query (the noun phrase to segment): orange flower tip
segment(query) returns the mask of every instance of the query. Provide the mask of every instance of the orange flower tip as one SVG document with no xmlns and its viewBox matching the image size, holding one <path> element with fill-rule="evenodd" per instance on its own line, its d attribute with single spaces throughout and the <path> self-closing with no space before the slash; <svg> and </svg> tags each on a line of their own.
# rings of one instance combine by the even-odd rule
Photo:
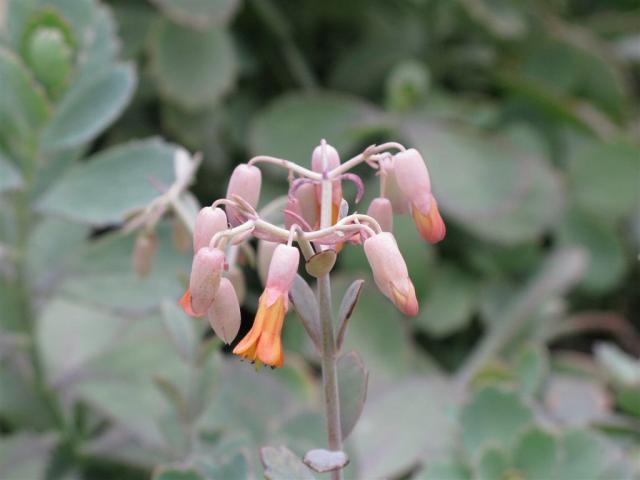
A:
<svg viewBox="0 0 640 480">
<path fill-rule="evenodd" d="M 393 301 L 399 310 L 405 315 L 413 317 L 417 315 L 419 311 L 419 306 L 415 294 L 412 284 L 410 290 L 405 293 L 402 292 L 396 288 L 392 286 Z"/>
<path fill-rule="evenodd" d="M 446 227 L 437 207 L 436 201 L 432 197 L 431 205 L 428 214 L 424 215 L 418 208 L 412 207 L 412 215 L 419 233 L 427 241 L 432 244 L 438 243 L 443 240 L 446 234 Z"/>
<path fill-rule="evenodd" d="M 195 312 L 192 307 L 191 300 L 191 293 L 189 288 L 180 299 L 178 303 L 183 309 L 186 314 L 192 317 L 200 317 L 201 315 Z"/>
</svg>

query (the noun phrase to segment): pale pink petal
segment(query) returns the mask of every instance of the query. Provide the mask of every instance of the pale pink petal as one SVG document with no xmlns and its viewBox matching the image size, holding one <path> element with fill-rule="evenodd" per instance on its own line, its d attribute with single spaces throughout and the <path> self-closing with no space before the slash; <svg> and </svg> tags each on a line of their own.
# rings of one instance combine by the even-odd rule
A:
<svg viewBox="0 0 640 480">
<path fill-rule="evenodd" d="M 231 282 L 228 278 L 223 277 L 220 281 L 220 285 L 217 291 L 215 299 L 207 311 L 207 316 L 210 324 L 217 336 L 223 340 L 226 344 L 230 344 L 236 337 L 240 328 L 241 322 L 241 313 L 238 298 L 235 290 Z"/>
</svg>

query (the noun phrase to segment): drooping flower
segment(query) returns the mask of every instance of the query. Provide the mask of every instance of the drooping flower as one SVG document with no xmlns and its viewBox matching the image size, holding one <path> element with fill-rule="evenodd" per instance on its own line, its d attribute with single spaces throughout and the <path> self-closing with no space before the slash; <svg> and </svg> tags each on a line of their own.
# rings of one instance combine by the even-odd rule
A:
<svg viewBox="0 0 640 480">
<path fill-rule="evenodd" d="M 224 254 L 220 249 L 208 247 L 203 247 L 195 254 L 192 265 L 189 287 L 181 299 L 180 302 L 186 313 L 192 316 L 200 316 L 204 315 L 214 299 L 220 284 L 221 275 L 224 268 L 225 258 Z"/>
<path fill-rule="evenodd" d="M 391 202 L 388 198 L 382 197 L 378 197 L 372 201 L 368 209 L 367 214 L 375 219 L 380 225 L 383 231 L 389 232 L 393 232 L 393 210 Z"/>
<path fill-rule="evenodd" d="M 258 310 L 252 328 L 233 350 L 234 354 L 241 356 L 253 362 L 258 361 L 273 367 L 282 367 L 284 359 L 281 340 L 281 332 L 285 315 L 288 308 L 288 294 L 296 274 L 299 261 L 299 251 L 294 247 L 280 244 L 275 249 L 269 268 L 266 287 L 260 298 Z"/>
<path fill-rule="evenodd" d="M 384 185 L 384 197 L 388 198 L 392 205 L 394 214 L 403 214 L 407 212 L 408 208 L 408 200 L 404 193 L 398 184 L 394 167 L 393 157 L 389 155 L 379 161 L 380 169 L 381 181 Z"/>
<path fill-rule="evenodd" d="M 413 148 L 395 155 L 393 161 L 396 178 L 399 186 L 409 201 L 413 218 L 419 233 L 423 238 L 431 243 L 436 243 L 442 240 L 446 233 L 446 228 L 438 210 L 437 203 L 431 191 L 430 177 L 425 163 L 419 152 Z"/>
<path fill-rule="evenodd" d="M 226 344 L 230 344 L 234 340 L 238 333 L 241 322 L 241 315 L 238 297 L 231 281 L 227 277 L 222 277 L 220 283 L 215 299 L 207 311 L 207 317 L 212 328 L 217 336 L 223 340 Z"/>
<path fill-rule="evenodd" d="M 337 150 L 329 144 L 324 144 L 316 147 L 312 154 L 311 165 L 313 171 L 324 174 L 340 165 L 340 159 Z M 334 225 L 339 219 L 340 208 L 342 203 L 342 193 L 341 182 L 339 179 L 332 182 L 332 215 L 331 221 Z M 320 219 L 320 212 L 322 189 L 320 184 L 316 184 L 317 212 L 317 218 Z"/>
<path fill-rule="evenodd" d="M 391 233 L 383 232 L 367 239 L 364 243 L 365 254 L 372 269 L 374 280 L 380 291 L 392 301 L 400 311 L 409 316 L 416 316 L 419 309 L 414 287 L 409 277 L 406 264 L 401 254 L 395 239 Z"/>
<path fill-rule="evenodd" d="M 260 169 L 252 165 L 244 164 L 240 164 L 233 171 L 228 185 L 226 198 L 233 200 L 234 195 L 240 197 L 254 208 L 257 207 L 260 195 L 261 185 L 261 173 Z M 245 219 L 239 210 L 232 206 L 227 206 L 227 217 L 232 227 L 241 224 Z"/>
<path fill-rule="evenodd" d="M 196 218 L 194 229 L 193 242 L 193 246 L 194 252 L 198 252 L 202 248 L 208 245 L 215 234 L 226 229 L 227 227 L 227 217 L 224 211 L 220 208 L 204 207 L 199 212 Z"/>
</svg>

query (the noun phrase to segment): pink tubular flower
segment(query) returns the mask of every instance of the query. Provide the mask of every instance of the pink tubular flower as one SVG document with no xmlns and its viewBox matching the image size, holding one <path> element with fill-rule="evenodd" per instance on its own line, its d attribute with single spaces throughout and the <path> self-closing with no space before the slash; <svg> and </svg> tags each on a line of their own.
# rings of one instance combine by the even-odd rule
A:
<svg viewBox="0 0 640 480">
<path fill-rule="evenodd" d="M 431 186 L 429 174 L 423 158 L 417 150 L 410 149 L 394 155 L 394 168 L 397 181 L 399 186 L 411 204 L 411 211 L 418 230 L 421 236 L 431 243 L 437 243 L 445 237 L 446 229 L 437 207 L 437 203 L 431 192 Z"/>
<path fill-rule="evenodd" d="M 375 219 L 380 225 L 383 231 L 388 232 L 393 232 L 393 210 L 391 202 L 388 198 L 378 197 L 372 201 L 368 209 L 367 214 Z"/>
<path fill-rule="evenodd" d="M 186 313 L 193 316 L 200 316 L 204 315 L 214 299 L 220 284 L 221 274 L 224 268 L 225 258 L 223 252 L 217 248 L 203 247 L 195 254 L 192 265 L 189 288 L 180 301 Z"/>
<path fill-rule="evenodd" d="M 261 173 L 260 169 L 254 166 L 246 164 L 240 164 L 234 170 L 229 181 L 226 198 L 233 200 L 234 195 L 238 196 L 245 200 L 248 204 L 255 208 L 258 203 L 261 187 Z M 228 206 L 227 211 L 228 220 L 231 226 L 236 226 L 242 223 L 244 219 L 240 211 L 236 207 Z"/>
<path fill-rule="evenodd" d="M 275 249 L 269 268 L 266 287 L 260 298 L 258 310 L 252 328 L 234 349 L 233 353 L 253 362 L 257 360 L 273 367 L 282 367 L 284 360 L 284 356 L 282 351 L 281 334 L 284 319 L 288 306 L 288 294 L 296 274 L 299 261 L 299 251 L 294 247 L 280 244 Z"/>
<path fill-rule="evenodd" d="M 383 232 L 367 239 L 364 243 L 364 250 L 372 270 L 375 282 L 381 292 L 391 300 L 401 312 L 409 316 L 416 316 L 419 309 L 414 287 L 409 277 L 406 264 L 399 250 L 395 239 L 391 233 Z"/>
<path fill-rule="evenodd" d="M 230 344 L 234 340 L 238 333 L 241 322 L 241 315 L 239 303 L 236 292 L 231 282 L 227 277 L 221 278 L 217 294 L 215 299 L 207 311 L 207 316 L 210 324 L 216 335 L 223 340 L 226 344 Z"/>
<path fill-rule="evenodd" d="M 225 213 L 221 208 L 204 207 L 199 212 L 196 218 L 193 239 L 193 246 L 194 252 L 198 252 L 203 247 L 208 246 L 213 236 L 217 233 L 226 229 L 227 227 L 227 218 Z"/>
</svg>

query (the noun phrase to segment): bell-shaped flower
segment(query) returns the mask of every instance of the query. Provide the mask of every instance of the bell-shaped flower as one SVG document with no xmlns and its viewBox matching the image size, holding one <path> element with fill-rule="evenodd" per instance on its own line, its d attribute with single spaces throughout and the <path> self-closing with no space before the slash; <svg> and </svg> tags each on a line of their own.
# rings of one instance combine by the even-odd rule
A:
<svg viewBox="0 0 640 480">
<path fill-rule="evenodd" d="M 393 232 L 393 210 L 391 202 L 388 198 L 382 197 L 378 197 L 372 201 L 368 209 L 367 214 L 375 219 L 379 224 L 382 230 L 386 232 Z"/>
<path fill-rule="evenodd" d="M 233 170 L 227 189 L 226 198 L 232 200 L 234 196 L 238 196 L 248 203 L 251 207 L 256 208 L 259 200 L 261 187 L 261 172 L 259 168 L 248 164 L 240 164 Z M 227 206 L 227 216 L 231 226 L 236 226 L 244 222 L 245 219 L 240 210 L 232 206 Z"/>
<path fill-rule="evenodd" d="M 252 328 L 234 349 L 233 353 L 254 362 L 259 361 L 274 368 L 283 366 L 284 357 L 282 349 L 281 334 L 284 319 L 288 306 L 288 293 L 291 287 L 297 271 L 299 260 L 299 252 L 297 248 L 281 244 L 274 250 L 269 268 L 265 290 L 260 298 L 258 310 Z"/>
<path fill-rule="evenodd" d="M 446 233 L 446 228 L 438 210 L 437 203 L 431 191 L 430 177 L 425 163 L 419 152 L 413 148 L 394 155 L 394 170 L 398 184 L 409 201 L 413 218 L 419 232 L 423 238 L 431 243 L 436 243 L 442 240 Z"/>
<path fill-rule="evenodd" d="M 229 345 L 236 337 L 240 328 L 241 320 L 241 315 L 239 301 L 234 287 L 230 279 L 224 277 L 220 279 L 220 284 L 215 299 L 207 311 L 207 317 L 212 328 L 217 336 Z"/>
<path fill-rule="evenodd" d="M 195 254 L 192 265 L 189 287 L 180 301 L 180 303 L 187 314 L 194 316 L 200 316 L 204 315 L 214 299 L 220 284 L 221 275 L 224 268 L 225 260 L 224 254 L 220 249 L 208 247 L 203 247 Z"/>
<path fill-rule="evenodd" d="M 383 232 L 367 239 L 364 243 L 365 254 L 371 267 L 375 282 L 381 292 L 391 300 L 402 313 L 411 316 L 417 315 L 419 309 L 414 287 L 409 277 L 406 264 L 401 254 L 395 239 L 391 233 Z"/>
<path fill-rule="evenodd" d="M 311 165 L 313 171 L 324 174 L 340 165 L 340 159 L 337 150 L 329 144 L 316 146 L 312 154 Z M 342 193 L 341 182 L 339 179 L 332 182 L 332 214 L 331 219 L 333 225 L 339 220 L 340 207 L 342 202 Z M 317 212 L 317 218 L 320 219 L 320 206 L 321 202 L 322 188 L 320 184 L 316 184 Z"/>
<path fill-rule="evenodd" d="M 204 207 L 199 212 L 196 218 L 193 239 L 193 246 L 194 252 L 198 252 L 203 247 L 208 246 L 213 236 L 217 233 L 226 229 L 227 229 L 227 217 L 224 211 L 220 208 Z"/>
</svg>

